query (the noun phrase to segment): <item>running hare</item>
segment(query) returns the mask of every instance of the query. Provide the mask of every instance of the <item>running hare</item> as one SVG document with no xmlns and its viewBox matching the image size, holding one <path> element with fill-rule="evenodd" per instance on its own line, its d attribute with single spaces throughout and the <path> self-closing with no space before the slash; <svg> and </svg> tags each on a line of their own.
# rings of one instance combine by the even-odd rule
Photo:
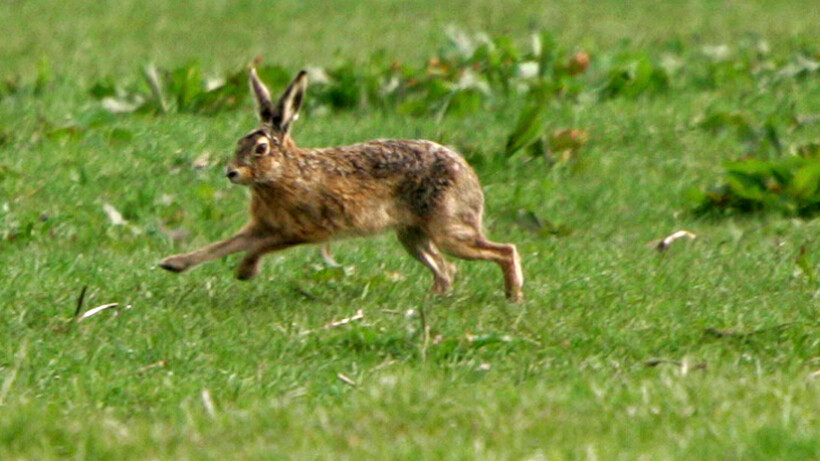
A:
<svg viewBox="0 0 820 461">
<path fill-rule="evenodd" d="M 260 258 L 267 253 L 302 244 L 326 242 L 334 238 L 371 235 L 393 229 L 406 250 L 434 273 L 433 292 L 443 293 L 450 289 L 456 272 L 455 266 L 444 259 L 441 251 L 468 260 L 482 259 L 497 263 L 503 271 L 507 298 L 520 301 L 523 279 L 518 252 L 513 244 L 497 244 L 486 239 L 482 232 L 483 194 L 477 175 L 459 154 L 434 142 L 422 140 L 375 140 L 348 146 L 309 149 L 297 148 L 289 133 L 302 103 L 307 84 L 307 72 L 300 72 L 275 104 L 268 91 L 253 68 L 250 73 L 251 89 L 257 101 L 261 124 L 239 140 L 235 156 L 226 169 L 226 175 L 233 183 L 251 186 L 250 222 L 234 236 L 191 253 L 168 257 L 159 264 L 162 268 L 179 273 L 205 261 L 242 251 L 246 253 L 238 268 L 237 277 L 245 281 L 256 275 Z"/>
</svg>

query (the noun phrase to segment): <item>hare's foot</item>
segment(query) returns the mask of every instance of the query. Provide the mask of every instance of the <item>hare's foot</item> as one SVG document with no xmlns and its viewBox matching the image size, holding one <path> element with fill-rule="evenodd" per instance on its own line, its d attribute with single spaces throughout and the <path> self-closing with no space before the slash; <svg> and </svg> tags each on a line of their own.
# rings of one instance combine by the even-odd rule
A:
<svg viewBox="0 0 820 461">
<path fill-rule="evenodd" d="M 188 269 L 191 265 L 188 255 L 173 255 L 162 260 L 158 265 L 162 268 L 169 271 L 173 272 L 178 273 L 182 272 Z"/>
</svg>

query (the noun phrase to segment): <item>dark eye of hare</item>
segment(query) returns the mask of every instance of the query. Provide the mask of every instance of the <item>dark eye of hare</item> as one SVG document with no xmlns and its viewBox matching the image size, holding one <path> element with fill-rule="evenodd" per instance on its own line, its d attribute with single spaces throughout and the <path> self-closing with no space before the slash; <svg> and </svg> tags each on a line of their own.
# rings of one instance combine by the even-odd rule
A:
<svg viewBox="0 0 820 461">
<path fill-rule="evenodd" d="M 258 155 L 263 155 L 266 153 L 267 149 L 267 144 L 263 143 L 261 143 L 256 145 L 254 152 Z"/>
</svg>

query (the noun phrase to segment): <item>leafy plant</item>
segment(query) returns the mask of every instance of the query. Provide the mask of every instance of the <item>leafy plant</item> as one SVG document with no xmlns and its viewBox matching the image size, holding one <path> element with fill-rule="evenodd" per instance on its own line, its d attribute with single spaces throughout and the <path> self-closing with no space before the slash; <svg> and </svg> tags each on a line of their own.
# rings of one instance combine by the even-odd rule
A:
<svg viewBox="0 0 820 461">
<path fill-rule="evenodd" d="M 373 55 L 363 64 L 348 59 L 326 68 L 310 68 L 313 95 L 306 109 L 351 110 L 373 108 L 420 116 L 433 115 L 440 119 L 445 116 L 466 116 L 487 108 L 500 99 L 542 90 L 547 85 L 554 94 L 578 94 L 582 88 L 573 81 L 587 69 L 589 56 L 580 52 L 559 62 L 555 44 L 550 34 L 543 32 L 533 35 L 532 50 L 524 52 L 508 37 L 491 38 L 484 34 L 469 35 L 457 29 L 449 29 L 447 40 L 436 55 L 420 66 L 407 65 L 391 60 L 382 52 Z M 124 87 L 107 78 L 95 83 L 88 92 L 102 102 L 104 107 L 114 113 L 146 112 L 156 114 L 172 112 L 209 113 L 236 108 L 244 102 L 247 93 L 245 69 L 218 78 L 208 77 L 197 61 L 173 69 L 162 69 L 152 65 L 145 66 L 138 83 Z M 262 79 L 276 87 L 285 85 L 293 73 L 279 66 L 256 66 Z"/>
<path fill-rule="evenodd" d="M 536 89 L 531 91 L 531 97 L 519 115 L 516 125 L 506 142 L 505 155 L 510 156 L 522 149 L 529 149 L 531 154 L 538 154 L 541 147 L 539 145 L 544 139 L 546 127 L 546 123 L 549 105 L 549 96 L 546 91 Z"/>
<path fill-rule="evenodd" d="M 770 160 L 751 158 L 725 163 L 725 182 L 705 192 L 694 194 L 699 203 L 697 211 L 701 213 L 719 211 L 732 210 L 747 212 L 770 210 L 798 216 L 810 216 L 820 211 L 820 158 L 816 157 L 789 156 Z"/>
<path fill-rule="evenodd" d="M 144 67 L 141 82 L 128 88 L 122 88 L 110 79 L 105 79 L 94 84 L 89 91 L 91 95 L 101 100 L 103 107 L 113 113 L 129 113 L 136 112 L 160 114 L 171 112 L 183 112 L 209 114 L 239 106 L 247 96 L 247 73 L 243 70 L 230 73 L 220 78 L 206 78 L 204 72 L 198 63 L 193 62 L 171 70 L 160 69 L 151 64 Z M 264 75 L 277 75 L 277 68 L 262 67 L 259 72 Z"/>
<path fill-rule="evenodd" d="M 625 52 L 616 57 L 614 64 L 607 73 L 607 78 L 600 92 L 602 97 L 611 98 L 618 96 L 636 97 L 641 94 L 658 92 L 668 89 L 670 84 L 669 75 L 665 69 L 645 53 Z"/>
<path fill-rule="evenodd" d="M 723 132 L 728 130 L 733 131 L 740 142 L 745 145 L 745 155 L 752 155 L 781 154 L 784 149 L 781 133 L 783 131 L 784 119 L 795 119 L 790 114 L 787 118 L 776 113 L 768 115 L 762 123 L 756 123 L 747 115 L 738 111 L 711 111 L 697 122 L 697 126 L 713 133 Z"/>
</svg>

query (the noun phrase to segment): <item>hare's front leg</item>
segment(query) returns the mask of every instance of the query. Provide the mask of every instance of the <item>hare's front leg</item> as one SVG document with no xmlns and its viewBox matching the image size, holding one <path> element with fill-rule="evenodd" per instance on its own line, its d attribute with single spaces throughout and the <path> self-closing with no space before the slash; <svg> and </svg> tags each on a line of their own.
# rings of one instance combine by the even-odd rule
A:
<svg viewBox="0 0 820 461">
<path fill-rule="evenodd" d="M 159 263 L 161 268 L 174 272 L 181 272 L 206 261 L 223 257 L 227 255 L 241 251 L 250 250 L 254 247 L 254 243 L 258 242 L 259 238 L 253 228 L 246 228 L 235 235 L 225 240 L 213 244 L 191 253 L 170 256 Z"/>
<path fill-rule="evenodd" d="M 269 237 L 260 238 L 251 245 L 247 250 L 246 255 L 240 264 L 237 270 L 237 278 L 240 280 L 249 280 L 256 276 L 258 272 L 259 261 L 264 254 L 271 252 L 282 250 L 297 244 L 299 242 L 294 242 L 284 241 L 280 236 L 267 236 Z"/>
</svg>

